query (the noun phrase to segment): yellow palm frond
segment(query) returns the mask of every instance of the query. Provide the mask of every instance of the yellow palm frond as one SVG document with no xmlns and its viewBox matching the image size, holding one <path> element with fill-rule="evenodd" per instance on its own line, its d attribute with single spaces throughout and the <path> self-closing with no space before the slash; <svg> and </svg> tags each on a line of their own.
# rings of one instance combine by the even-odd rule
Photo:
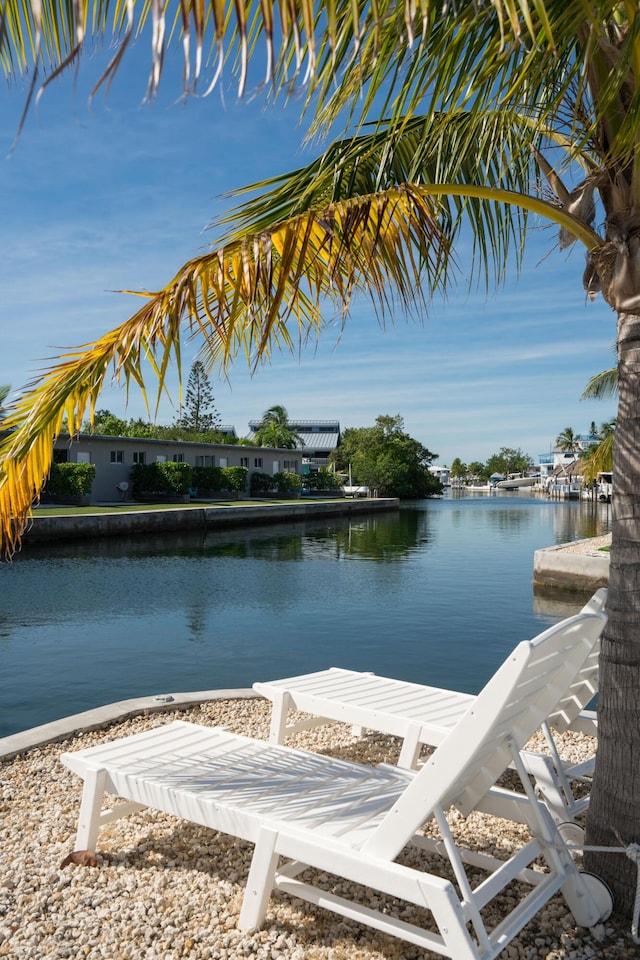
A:
<svg viewBox="0 0 640 960">
<path fill-rule="evenodd" d="M 328 300 L 337 305 L 344 319 L 354 292 L 366 288 L 380 312 L 385 313 L 393 289 L 406 306 L 421 299 L 421 277 L 427 273 L 431 289 L 437 288 L 449 251 L 438 226 L 436 205 L 423 191 L 404 186 L 379 194 L 349 200 L 303 214 L 262 233 L 244 237 L 188 262 L 166 288 L 150 296 L 142 308 L 128 321 L 95 342 L 64 355 L 9 408 L 3 424 L 6 434 L 0 445 L 0 531 L 5 555 L 14 552 L 26 527 L 32 503 L 39 496 L 50 469 L 54 441 L 66 417 L 69 434 L 77 433 L 86 414 L 92 419 L 97 398 L 110 372 L 116 381 L 137 384 L 147 399 L 141 360 L 146 359 L 157 377 L 159 394 L 163 389 L 171 360 L 179 357 L 181 327 L 185 323 L 189 337 L 201 337 L 209 367 L 216 363 L 225 369 L 242 353 L 253 370 L 277 348 L 294 349 L 293 324 L 303 339 L 318 334 L 324 325 L 323 310 Z"/>
<path fill-rule="evenodd" d="M 584 479 L 589 482 L 593 482 L 596 478 L 597 474 L 601 472 L 608 472 L 612 471 L 613 455 L 614 432 L 612 432 L 597 444 L 582 461 L 582 471 Z"/>
</svg>

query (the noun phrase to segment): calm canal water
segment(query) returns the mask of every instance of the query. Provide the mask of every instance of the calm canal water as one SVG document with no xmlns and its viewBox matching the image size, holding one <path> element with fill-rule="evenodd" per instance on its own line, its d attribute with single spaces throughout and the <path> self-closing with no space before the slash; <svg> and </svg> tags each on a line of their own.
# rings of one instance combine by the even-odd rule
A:
<svg viewBox="0 0 640 960">
<path fill-rule="evenodd" d="M 181 536 L 177 535 L 25 548 L 13 563 L 0 564 L 0 737 L 76 712 L 128 697 L 181 691 L 250 686 L 253 682 L 338 665 L 477 693 L 515 643 L 538 632 L 580 607 L 582 598 L 532 593 L 533 553 L 537 548 L 609 532 L 610 507 L 603 504 L 549 501 L 517 494 L 464 496 L 403 504 L 399 511 L 370 517 Z"/>
</svg>

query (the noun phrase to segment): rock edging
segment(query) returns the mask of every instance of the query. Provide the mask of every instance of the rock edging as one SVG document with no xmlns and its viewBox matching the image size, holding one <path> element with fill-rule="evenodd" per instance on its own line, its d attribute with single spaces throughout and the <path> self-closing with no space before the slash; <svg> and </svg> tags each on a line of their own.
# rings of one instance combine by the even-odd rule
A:
<svg viewBox="0 0 640 960">
<path fill-rule="evenodd" d="M 13 734 L 0 739 L 0 760 L 6 760 L 36 748 L 105 727 L 113 723 L 122 722 L 133 717 L 155 713 L 189 709 L 218 700 L 239 700 L 257 698 L 258 694 L 250 688 L 237 688 L 154 695 L 118 701 L 72 715 Z"/>
</svg>

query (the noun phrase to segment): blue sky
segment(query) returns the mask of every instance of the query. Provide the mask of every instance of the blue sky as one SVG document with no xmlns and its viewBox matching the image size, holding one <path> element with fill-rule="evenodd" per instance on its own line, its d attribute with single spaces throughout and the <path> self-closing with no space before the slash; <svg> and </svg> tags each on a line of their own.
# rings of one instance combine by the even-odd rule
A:
<svg viewBox="0 0 640 960">
<path fill-rule="evenodd" d="M 77 90 L 71 74 L 51 86 L 29 117 L 15 152 L 8 156 L 24 100 L 24 89 L 3 87 L 0 99 L 0 185 L 2 212 L 0 236 L 1 384 L 23 387 L 55 354 L 95 338 L 125 320 L 140 305 L 137 299 L 114 292 L 122 289 L 151 290 L 166 283 L 187 259 L 202 251 L 217 235 L 205 227 L 230 207 L 225 191 L 299 166 L 320 148 L 302 151 L 297 103 L 268 106 L 260 96 L 238 102 L 233 90 L 178 104 L 180 63 L 170 61 L 163 92 L 154 107 L 142 106 L 148 60 L 145 46 L 126 62 L 106 102 L 99 94 L 89 112 L 86 91 L 99 68 L 89 60 L 82 65 Z M 582 287 L 583 251 L 558 252 L 550 228 L 533 231 L 522 273 L 488 298 L 483 291 L 469 294 L 464 273 L 446 301 L 437 300 L 420 323 L 397 317 L 382 330 L 369 304 L 357 303 L 339 341 L 337 327 L 329 328 L 318 345 L 298 355 L 279 354 L 252 377 L 239 360 L 226 383 L 211 375 L 216 407 L 224 423 L 233 423 L 239 435 L 271 404 L 284 404 L 291 418 L 337 418 L 344 427 L 371 425 L 379 414 L 402 415 L 407 431 L 449 464 L 454 457 L 484 461 L 502 446 L 519 447 L 534 458 L 550 449 L 557 434 L 568 426 L 580 432 L 615 415 L 615 401 L 580 402 L 580 395 L 591 375 L 613 365 L 615 317 L 603 301 L 587 303 Z M 98 405 L 126 418 L 146 415 L 140 394 L 107 387 Z M 157 418 L 160 423 L 172 422 L 177 410 L 163 399 Z M 183 345 L 185 382 L 197 345 Z"/>
</svg>

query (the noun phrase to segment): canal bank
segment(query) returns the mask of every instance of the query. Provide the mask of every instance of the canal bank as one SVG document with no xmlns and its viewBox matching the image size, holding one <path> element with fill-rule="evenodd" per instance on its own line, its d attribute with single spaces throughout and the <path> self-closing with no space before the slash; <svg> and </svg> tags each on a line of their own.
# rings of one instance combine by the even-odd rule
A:
<svg viewBox="0 0 640 960">
<path fill-rule="evenodd" d="M 575 591 L 592 590 L 608 586 L 610 557 L 608 549 L 611 543 L 611 534 L 603 536 L 562 544 L 537 550 L 534 554 L 533 585 L 539 587 L 552 587 Z"/>
<path fill-rule="evenodd" d="M 341 499 L 321 501 L 289 501 L 285 503 L 263 502 L 239 502 L 232 505 L 215 504 L 168 507 L 162 509 L 130 511 L 114 505 L 112 512 L 44 516 L 35 514 L 23 538 L 26 543 L 151 534 L 192 530 L 211 530 L 271 523 L 286 523 L 344 516 L 348 517 L 399 509 L 399 499 L 393 498 Z"/>
</svg>

